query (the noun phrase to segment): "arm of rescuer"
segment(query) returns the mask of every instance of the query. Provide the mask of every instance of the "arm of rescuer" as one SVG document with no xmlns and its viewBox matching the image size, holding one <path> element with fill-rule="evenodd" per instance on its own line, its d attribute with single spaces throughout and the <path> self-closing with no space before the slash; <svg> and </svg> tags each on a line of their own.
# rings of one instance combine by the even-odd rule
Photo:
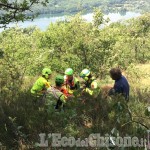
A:
<svg viewBox="0 0 150 150">
<path fill-rule="evenodd" d="M 67 97 L 63 94 L 62 94 L 59 99 L 60 99 L 60 100 L 64 105 L 66 102 Z"/>
<path fill-rule="evenodd" d="M 41 77 L 34 83 L 34 84 L 31 90 L 31 93 L 34 95 L 43 95 L 43 93 L 45 93 L 50 86 L 50 82 L 48 82 L 45 78 Z"/>
<path fill-rule="evenodd" d="M 98 85 L 96 81 L 95 79 L 91 84 L 91 88 L 87 88 L 86 86 L 85 91 L 91 95 L 95 94 L 94 93 L 94 90 L 97 89 Z"/>
</svg>

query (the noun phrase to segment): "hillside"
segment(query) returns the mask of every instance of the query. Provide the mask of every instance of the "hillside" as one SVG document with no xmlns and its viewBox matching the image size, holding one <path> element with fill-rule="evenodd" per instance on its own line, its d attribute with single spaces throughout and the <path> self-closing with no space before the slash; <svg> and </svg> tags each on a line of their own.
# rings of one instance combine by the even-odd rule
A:
<svg viewBox="0 0 150 150">
<path fill-rule="evenodd" d="M 88 145 L 88 147 L 76 146 L 72 147 L 68 146 L 56 147 L 52 144 L 52 138 L 48 139 L 49 146 L 40 145 L 40 133 L 46 133 L 46 138 L 53 133 L 59 133 L 63 136 L 72 137 L 83 140 L 92 134 L 95 133 L 108 137 L 108 133 L 111 137 L 134 137 L 132 145 L 126 149 L 131 150 L 149 150 L 146 146 L 149 143 L 139 143 L 134 141 L 134 139 L 147 139 L 147 132 L 150 128 L 150 112 L 147 110 L 150 105 L 150 32 L 150 14 L 146 13 L 139 17 L 120 23 L 121 22 L 114 23 L 104 28 L 100 28 L 101 25 L 107 23 L 101 11 L 98 9 L 94 11 L 94 19 L 93 23 L 87 22 L 78 14 L 64 21 L 59 21 L 55 23 L 51 23 L 46 31 L 42 31 L 37 28 L 11 28 L 0 33 L 0 110 L 0 145 L 9 150 L 16 150 L 63 149 L 68 150 L 72 149 L 103 150 L 110 148 L 107 144 L 101 148 L 99 147 Z M 52 72 L 50 83 L 54 86 L 56 74 L 64 75 L 65 68 L 72 68 L 76 77 L 81 81 L 79 75 L 82 69 L 88 68 L 97 79 L 99 87 L 96 91 L 96 94 L 91 96 L 82 89 L 74 93 L 74 96 L 67 100 L 65 106 L 61 111 L 55 111 L 54 106 L 51 102 L 56 102 L 53 98 L 49 97 L 44 101 L 37 96 L 33 96 L 30 91 L 33 84 L 41 74 L 42 69 L 46 67 L 51 68 Z M 104 86 L 113 85 L 114 83 L 109 74 L 109 70 L 114 67 L 119 67 L 129 82 L 130 86 L 129 103 L 121 96 L 116 95 L 112 96 L 104 95 Z M 115 146 L 114 149 L 119 149 L 126 150 L 122 144 L 121 146 Z"/>
<path fill-rule="evenodd" d="M 93 8 L 96 7 L 100 8 L 104 13 L 114 12 L 118 12 L 118 11 L 123 14 L 127 11 L 145 12 L 149 12 L 150 2 L 147 0 L 109 0 L 88 0 L 75 0 L 77 1 L 69 0 L 60 0 L 62 1 L 54 0 L 50 0 L 48 6 L 43 8 L 38 6 L 34 8 L 33 7 L 34 12 L 37 12 L 41 14 L 65 14 L 76 13 L 81 11 L 84 13 L 90 12 L 93 11 Z"/>
</svg>

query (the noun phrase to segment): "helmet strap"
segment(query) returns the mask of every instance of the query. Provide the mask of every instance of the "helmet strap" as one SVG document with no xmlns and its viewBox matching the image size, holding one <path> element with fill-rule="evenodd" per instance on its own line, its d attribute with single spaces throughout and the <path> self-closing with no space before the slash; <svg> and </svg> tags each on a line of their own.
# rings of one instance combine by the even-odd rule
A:
<svg viewBox="0 0 150 150">
<path fill-rule="evenodd" d="M 41 76 L 47 80 L 48 78 L 48 74 L 43 75 Z"/>
</svg>

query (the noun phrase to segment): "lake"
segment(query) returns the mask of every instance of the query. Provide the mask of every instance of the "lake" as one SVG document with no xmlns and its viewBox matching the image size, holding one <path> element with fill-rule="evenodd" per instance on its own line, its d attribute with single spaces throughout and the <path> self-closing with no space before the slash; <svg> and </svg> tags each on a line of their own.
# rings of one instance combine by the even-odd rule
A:
<svg viewBox="0 0 150 150">
<path fill-rule="evenodd" d="M 32 21 L 27 21 L 15 23 L 11 23 L 10 22 L 9 27 L 13 27 L 17 26 L 21 28 L 24 28 L 32 26 L 36 26 L 42 30 L 43 31 L 45 31 L 49 25 L 50 23 L 54 23 L 59 20 L 65 20 L 66 16 L 51 17 L 47 15 L 44 15 L 44 16 L 36 18 Z M 119 13 L 109 13 L 108 15 L 104 15 L 104 19 L 105 18 L 109 17 L 110 21 L 110 23 L 120 21 L 129 19 L 137 17 L 141 15 L 140 13 L 132 12 L 128 11 L 130 12 L 127 12 L 123 15 L 122 15 Z M 85 15 L 82 15 L 83 18 L 89 22 L 92 22 L 93 18 L 93 13 L 89 13 Z M 0 32 L 4 30 L 5 29 L 0 28 Z"/>
</svg>

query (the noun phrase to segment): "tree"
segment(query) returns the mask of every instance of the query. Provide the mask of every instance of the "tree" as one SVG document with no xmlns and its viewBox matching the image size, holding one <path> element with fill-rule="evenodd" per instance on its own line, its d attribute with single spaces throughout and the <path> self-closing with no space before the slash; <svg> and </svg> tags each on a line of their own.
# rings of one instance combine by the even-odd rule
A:
<svg viewBox="0 0 150 150">
<path fill-rule="evenodd" d="M 32 14 L 33 13 L 32 9 L 34 5 L 39 4 L 41 4 L 45 7 L 48 2 L 48 0 L 22 0 L 18 1 L 10 0 L 11 1 L 5 0 L 0 0 L 0 10 L 1 8 L 0 15 L 0 28 L 4 27 L 11 22 L 15 22 L 22 21 L 29 19 L 33 19 L 37 14 Z M 31 15 L 29 17 L 28 13 L 31 12 Z"/>
</svg>

